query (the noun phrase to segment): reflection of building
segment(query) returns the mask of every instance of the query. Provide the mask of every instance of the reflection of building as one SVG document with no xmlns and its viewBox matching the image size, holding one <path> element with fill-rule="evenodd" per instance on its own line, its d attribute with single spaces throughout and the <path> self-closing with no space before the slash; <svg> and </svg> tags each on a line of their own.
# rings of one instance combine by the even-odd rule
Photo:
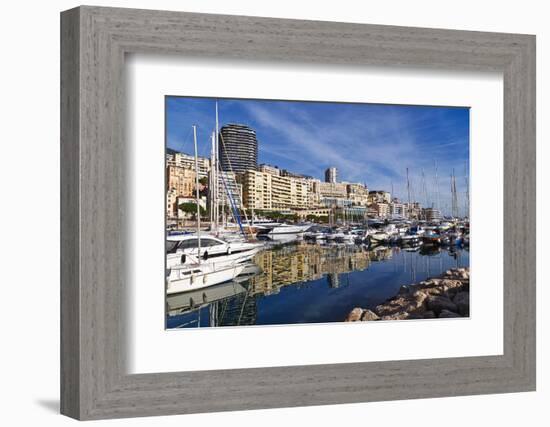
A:
<svg viewBox="0 0 550 427">
<path fill-rule="evenodd" d="M 325 170 L 325 182 L 328 183 L 337 183 L 337 168 L 333 167 L 331 167 Z"/>
<path fill-rule="evenodd" d="M 210 318 L 209 321 L 209 326 L 237 326 L 252 325 L 256 324 L 257 310 L 257 305 L 256 298 L 245 293 L 240 293 L 232 298 L 212 304 L 209 311 Z"/>
<path fill-rule="evenodd" d="M 254 258 L 254 262 L 261 268 L 264 273 L 251 279 L 252 293 L 276 294 L 282 286 L 320 279 L 324 276 L 331 275 L 334 287 L 335 275 L 368 268 L 370 262 L 369 253 L 356 246 L 344 247 L 322 247 L 318 245 L 301 244 L 296 246 L 289 246 L 276 251 L 265 251 L 260 253 Z"/>
<path fill-rule="evenodd" d="M 234 124 L 229 124 L 222 127 L 220 131 L 219 146 L 219 156 L 220 166 L 222 170 L 238 173 L 257 169 L 258 149 L 258 142 L 256 138 L 256 132 L 246 125 Z"/>
</svg>

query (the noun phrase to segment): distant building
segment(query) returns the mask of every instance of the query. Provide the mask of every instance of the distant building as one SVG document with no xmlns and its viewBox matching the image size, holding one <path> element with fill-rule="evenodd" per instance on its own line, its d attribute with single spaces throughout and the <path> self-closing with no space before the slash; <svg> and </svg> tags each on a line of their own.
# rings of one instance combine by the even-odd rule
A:
<svg viewBox="0 0 550 427">
<path fill-rule="evenodd" d="M 424 215 L 421 204 L 418 202 L 412 202 L 407 204 L 407 217 L 410 219 L 421 219 Z"/>
<path fill-rule="evenodd" d="M 309 200 L 308 191 L 309 185 L 307 181 L 303 179 L 274 175 L 270 173 L 251 170 L 247 171 L 239 175 L 239 180 L 242 186 L 243 200 L 245 207 L 249 209 L 285 211 L 291 209 L 305 209 L 309 207 Z"/>
<path fill-rule="evenodd" d="M 347 197 L 351 200 L 354 205 L 367 206 L 369 193 L 368 189 L 365 185 L 357 183 L 347 183 Z"/>
<path fill-rule="evenodd" d="M 281 169 L 280 169 L 276 166 L 274 166 L 266 164 L 260 164 L 258 167 L 258 171 L 268 173 L 272 175 L 281 176 Z"/>
<path fill-rule="evenodd" d="M 166 177 L 167 191 L 174 190 L 176 197 L 192 197 L 194 188 L 196 176 L 195 171 L 187 168 L 176 166 L 167 166 L 166 171 Z"/>
<path fill-rule="evenodd" d="M 390 205 L 387 203 L 376 203 L 372 205 L 372 207 L 376 213 L 377 218 L 386 218 L 390 216 Z"/>
<path fill-rule="evenodd" d="M 281 173 L 281 176 L 296 178 L 305 179 L 313 179 L 313 177 L 306 175 L 295 173 L 290 171 L 286 169 L 282 169 L 280 175 Z"/>
<path fill-rule="evenodd" d="M 191 155 L 183 153 L 170 149 L 166 149 L 166 166 L 172 166 L 179 167 L 187 169 L 195 170 L 195 157 Z M 198 157 L 197 161 L 198 161 L 199 178 L 207 177 L 210 169 L 210 159 L 202 157 Z"/>
<path fill-rule="evenodd" d="M 237 124 L 229 124 L 222 127 L 219 134 L 219 147 L 218 145 L 220 167 L 222 170 L 231 172 L 240 173 L 250 170 L 257 170 L 258 148 L 258 142 L 256 136 L 256 132 L 251 128 L 245 125 Z"/>
<path fill-rule="evenodd" d="M 313 190 L 319 193 L 321 199 L 324 198 L 338 198 L 347 199 L 347 185 L 340 183 L 333 183 L 316 181 L 314 185 L 315 189 Z"/>
<path fill-rule="evenodd" d="M 325 170 L 325 182 L 328 183 L 337 183 L 337 168 L 335 167 L 329 167 L 329 168 Z"/>
<path fill-rule="evenodd" d="M 441 213 L 438 209 L 432 208 L 425 208 L 421 211 L 423 211 L 423 215 L 427 221 L 438 221 L 442 219 Z"/>
<path fill-rule="evenodd" d="M 381 191 L 379 190 L 377 191 L 369 191 L 369 203 L 385 203 L 387 204 L 391 203 L 391 193 L 385 191 Z"/>
<path fill-rule="evenodd" d="M 177 201 L 178 197 L 175 189 L 173 188 L 167 190 L 166 199 L 166 217 L 169 218 L 173 218 L 177 217 Z"/>
<path fill-rule="evenodd" d="M 394 199 L 390 205 L 389 204 L 390 210 L 390 215 L 394 217 L 398 217 L 405 218 L 407 215 L 407 208 L 406 204 L 402 203 L 401 203 L 395 199 Z"/>
<path fill-rule="evenodd" d="M 237 182 L 236 175 L 231 172 L 222 171 L 218 173 L 219 184 L 218 191 L 219 199 L 219 203 L 223 206 L 227 206 L 230 208 L 234 207 L 238 209 L 242 209 L 242 202 L 241 198 L 242 190 L 242 186 Z"/>
</svg>

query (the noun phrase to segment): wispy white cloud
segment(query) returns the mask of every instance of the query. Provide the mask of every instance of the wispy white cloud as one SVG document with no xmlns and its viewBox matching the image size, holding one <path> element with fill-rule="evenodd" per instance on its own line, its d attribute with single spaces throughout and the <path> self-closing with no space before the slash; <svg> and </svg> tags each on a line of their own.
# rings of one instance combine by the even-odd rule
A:
<svg viewBox="0 0 550 427">
<path fill-rule="evenodd" d="M 233 122 L 245 123 L 256 129 L 260 145 L 260 161 L 270 163 L 304 174 L 321 177 L 326 167 L 337 166 L 341 180 L 366 182 L 369 188 L 390 190 L 393 183 L 394 193 L 402 199 L 407 200 L 406 171 L 408 167 L 412 198 L 422 202 L 434 202 L 439 192 L 440 207 L 451 206 L 450 177 L 453 168 L 457 177 L 457 188 L 460 198 L 464 199 L 466 181 L 464 175 L 469 173 L 467 165 L 469 144 L 467 114 L 448 114 L 451 109 L 441 108 L 406 107 L 357 104 L 337 104 L 243 100 L 221 100 L 220 105 L 220 118 L 222 123 Z M 205 111 L 202 107 L 193 112 L 188 105 L 177 113 L 181 123 L 194 119 L 210 127 L 213 119 L 213 100 Z M 434 162 L 438 163 L 439 184 L 436 190 Z M 428 194 L 426 198 L 423 189 L 425 185 Z"/>
</svg>

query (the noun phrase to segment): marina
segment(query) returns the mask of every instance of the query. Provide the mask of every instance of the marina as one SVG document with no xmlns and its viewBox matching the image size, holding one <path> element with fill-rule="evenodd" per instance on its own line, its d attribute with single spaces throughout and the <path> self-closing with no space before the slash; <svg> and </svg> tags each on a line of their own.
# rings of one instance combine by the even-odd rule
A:
<svg viewBox="0 0 550 427">
<path fill-rule="evenodd" d="M 203 289 L 167 296 L 167 328 L 192 328 L 214 326 L 272 325 L 283 324 L 339 322 L 345 320 L 349 312 L 358 305 L 373 308 L 398 292 L 401 286 L 438 275 L 451 268 L 469 266 L 469 254 L 467 246 L 436 246 L 404 247 L 397 245 L 377 245 L 373 246 L 338 243 L 313 243 L 298 235 L 294 235 L 294 241 L 282 244 L 271 241 L 247 263 L 241 274 L 228 282 Z"/>
<path fill-rule="evenodd" d="M 465 165 L 463 192 L 459 191 L 455 170 L 443 156 L 450 173 L 448 190 L 441 191 L 441 165 L 434 156 L 432 179 L 425 171 L 429 164 L 421 156 L 392 173 L 401 179 L 402 187 L 399 198 L 391 180 L 391 192 L 384 189 L 371 190 L 358 177 L 362 170 L 361 162 L 346 171 L 355 181 L 341 181 L 339 168 L 329 165 L 324 171 L 324 181 L 301 172 L 312 169 L 309 161 L 289 162 L 300 169 L 293 170 L 258 162 L 259 143 L 256 131 L 246 123 L 228 122 L 220 126 L 219 101 L 172 97 L 179 109 L 188 104 L 205 105 L 201 120 L 211 121 L 208 132 L 199 134 L 198 125 L 192 124 L 188 133 L 192 135 L 193 155 L 166 148 L 166 248 L 165 260 L 166 327 L 170 329 L 222 326 L 239 326 L 337 322 L 349 320 L 350 312 L 357 308 L 364 314 L 394 296 L 401 287 L 438 276 L 453 268 L 469 268 L 469 246 L 470 242 L 468 176 Z M 459 120 L 461 132 L 467 135 L 468 110 L 448 110 L 451 117 Z M 299 107 L 304 109 L 341 108 L 338 104 L 320 104 L 315 106 L 305 103 Z M 356 111 L 385 110 L 389 107 L 355 105 Z M 253 102 L 263 101 L 232 100 L 228 106 L 240 102 L 245 109 Z M 272 147 L 268 151 L 277 157 L 283 152 Z M 409 318 L 409 312 L 398 316 L 394 320 Z M 299 104 L 281 103 L 291 110 Z M 199 156 L 200 150 L 210 152 L 206 157 Z M 268 101 L 276 111 L 278 101 Z"/>
</svg>

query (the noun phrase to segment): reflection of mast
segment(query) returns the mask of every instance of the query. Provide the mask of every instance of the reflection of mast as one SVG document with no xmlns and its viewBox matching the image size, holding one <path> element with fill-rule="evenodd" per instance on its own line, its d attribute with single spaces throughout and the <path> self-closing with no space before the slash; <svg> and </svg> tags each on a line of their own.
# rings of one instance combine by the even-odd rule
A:
<svg viewBox="0 0 550 427">
<path fill-rule="evenodd" d="M 330 288 L 338 288 L 339 286 L 339 277 L 338 273 L 331 273 L 327 275 L 327 277 L 328 283 Z"/>
</svg>

